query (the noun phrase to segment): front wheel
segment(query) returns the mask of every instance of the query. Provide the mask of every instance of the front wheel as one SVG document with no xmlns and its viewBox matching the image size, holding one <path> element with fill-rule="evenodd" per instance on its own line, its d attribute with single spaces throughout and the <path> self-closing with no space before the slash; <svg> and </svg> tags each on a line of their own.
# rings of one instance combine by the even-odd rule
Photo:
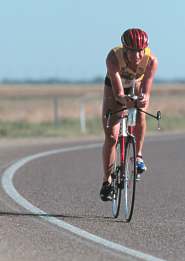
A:
<svg viewBox="0 0 185 261">
<path fill-rule="evenodd" d="M 121 179 L 122 175 L 121 160 L 121 145 L 119 140 L 116 147 L 116 157 L 114 169 L 114 173 L 112 175 L 112 213 L 114 218 L 117 218 L 119 214 L 121 199 Z"/>
<path fill-rule="evenodd" d="M 135 196 L 136 180 L 136 157 L 135 140 L 133 136 L 128 136 L 125 147 L 125 151 L 124 170 L 124 187 L 123 194 L 124 214 L 125 220 L 126 222 L 130 222 L 133 213 Z"/>
</svg>

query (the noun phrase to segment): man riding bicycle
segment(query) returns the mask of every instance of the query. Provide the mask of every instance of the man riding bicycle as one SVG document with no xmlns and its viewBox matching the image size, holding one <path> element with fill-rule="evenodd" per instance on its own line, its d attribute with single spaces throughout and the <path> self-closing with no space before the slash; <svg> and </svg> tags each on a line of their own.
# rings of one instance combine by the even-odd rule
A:
<svg viewBox="0 0 185 261">
<path fill-rule="evenodd" d="M 103 148 L 103 165 L 104 169 L 103 184 L 100 192 L 100 196 L 103 201 L 110 200 L 111 198 L 110 191 L 111 193 L 111 173 L 113 173 L 113 168 L 115 159 L 116 147 L 119 131 L 119 113 L 111 116 L 110 126 L 108 129 L 106 126 L 107 121 L 105 116 L 108 111 L 115 112 L 125 107 L 129 108 L 134 107 L 134 102 L 129 99 L 127 95 L 128 95 L 133 85 L 133 80 L 135 83 L 135 95 L 139 96 L 137 103 L 137 107 L 147 110 L 149 102 L 154 76 L 157 69 L 157 58 L 152 54 L 150 49 L 148 46 L 148 34 L 141 29 L 133 28 L 125 31 L 121 37 L 122 45 L 114 48 L 109 52 L 106 60 L 107 70 L 105 81 L 103 103 L 102 118 L 105 137 Z M 146 171 L 146 166 L 142 157 L 142 152 L 146 128 L 146 115 L 138 110 L 137 116 L 136 131 L 136 164 L 137 172 L 140 173 Z"/>
</svg>

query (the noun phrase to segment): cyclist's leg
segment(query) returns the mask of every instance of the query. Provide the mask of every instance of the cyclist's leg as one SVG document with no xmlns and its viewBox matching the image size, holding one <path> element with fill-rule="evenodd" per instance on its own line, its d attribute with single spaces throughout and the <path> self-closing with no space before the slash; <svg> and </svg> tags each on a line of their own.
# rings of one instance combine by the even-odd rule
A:
<svg viewBox="0 0 185 261">
<path fill-rule="evenodd" d="M 106 129 L 105 122 L 104 123 L 104 127 L 105 139 L 104 141 L 102 154 L 103 160 L 103 165 L 104 171 L 103 182 L 109 181 L 107 182 L 111 183 L 111 175 L 113 171 L 114 161 L 115 163 L 116 145 L 117 141 L 119 132 L 119 126 L 120 124 L 118 123 L 113 126 L 109 126 L 111 127 L 108 129 Z"/>
<path fill-rule="evenodd" d="M 146 125 L 146 114 L 142 113 L 143 112 L 138 112 L 137 118 L 136 129 L 135 128 L 136 132 L 136 155 L 138 155 L 142 156 L 142 153 L 144 142 L 147 126 Z"/>
<path fill-rule="evenodd" d="M 147 168 L 142 158 L 142 153 L 144 142 L 147 127 L 146 120 L 146 114 L 142 112 L 138 111 L 137 118 L 136 126 L 135 130 L 136 140 L 136 164 L 137 172 L 140 173 L 145 172 Z M 136 95 L 139 96 L 141 93 L 141 85 L 136 86 L 138 87 L 136 91 Z M 143 108 L 141 108 L 145 111 L 147 111 L 147 107 Z M 139 180 L 139 176 L 138 174 L 138 178 Z"/>
<path fill-rule="evenodd" d="M 138 111 L 137 115 L 137 119 L 135 131 L 136 139 L 136 155 L 138 155 L 142 156 L 142 153 L 144 142 L 147 126 L 146 121 L 146 114 Z M 137 96 L 141 95 L 142 91 L 141 88 L 141 84 L 140 82 L 136 84 L 135 91 Z M 147 108 L 141 108 L 145 111 L 147 111 Z"/>
<path fill-rule="evenodd" d="M 109 110 L 113 111 L 117 111 L 121 107 L 116 102 L 113 95 L 112 90 L 109 86 L 105 86 L 104 91 L 103 109 L 102 112 L 102 120 L 105 137 L 102 154 L 104 171 L 103 182 L 109 181 L 107 182 L 111 183 L 111 176 L 113 169 L 115 159 L 116 149 L 116 145 L 118 137 L 120 124 L 119 121 L 120 114 L 111 116 L 110 122 L 110 126 L 111 127 L 107 128 L 107 120 L 105 117 L 106 112 Z"/>
</svg>

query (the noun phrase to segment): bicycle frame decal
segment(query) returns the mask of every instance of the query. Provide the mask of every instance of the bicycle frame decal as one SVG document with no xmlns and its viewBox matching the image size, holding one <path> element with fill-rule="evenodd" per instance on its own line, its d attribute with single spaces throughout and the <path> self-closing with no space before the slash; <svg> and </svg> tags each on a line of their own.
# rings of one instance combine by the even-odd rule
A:
<svg viewBox="0 0 185 261">
<path fill-rule="evenodd" d="M 120 157 L 121 166 L 122 165 L 124 161 L 125 151 L 125 140 L 123 136 L 121 136 L 120 139 L 120 147 L 121 145 L 120 149 L 121 151 L 120 155 L 121 159 Z"/>
<path fill-rule="evenodd" d="M 135 130 L 135 127 L 133 126 L 128 126 L 128 130 L 129 134 L 133 135 Z"/>
<path fill-rule="evenodd" d="M 119 136 L 120 142 L 120 148 L 121 152 L 120 159 L 121 163 L 123 163 L 125 154 L 124 150 L 125 148 L 125 137 L 127 137 L 127 129 L 126 120 L 127 120 L 124 116 L 122 119 L 121 117 L 120 126 Z"/>
</svg>

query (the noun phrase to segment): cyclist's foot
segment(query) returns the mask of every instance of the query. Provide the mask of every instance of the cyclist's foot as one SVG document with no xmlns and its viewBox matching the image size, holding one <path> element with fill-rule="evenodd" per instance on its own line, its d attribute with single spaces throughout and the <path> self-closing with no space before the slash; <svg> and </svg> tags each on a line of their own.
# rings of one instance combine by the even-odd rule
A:
<svg viewBox="0 0 185 261">
<path fill-rule="evenodd" d="M 100 192 L 100 196 L 102 200 L 103 201 L 107 201 L 112 200 L 111 191 L 112 191 L 111 184 L 107 181 L 105 182 L 103 182 Z"/>
<path fill-rule="evenodd" d="M 137 180 L 140 180 L 140 174 L 146 171 L 147 169 L 147 168 L 142 158 L 142 156 L 138 155 L 136 159 L 136 163 L 137 175 Z"/>
</svg>

